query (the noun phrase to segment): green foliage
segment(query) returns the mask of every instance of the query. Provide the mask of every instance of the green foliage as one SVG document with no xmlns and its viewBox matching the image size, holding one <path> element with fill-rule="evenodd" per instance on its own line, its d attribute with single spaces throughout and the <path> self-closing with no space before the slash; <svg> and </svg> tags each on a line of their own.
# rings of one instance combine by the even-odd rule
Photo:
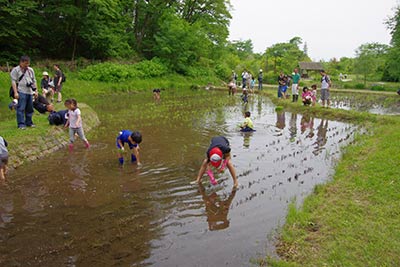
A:
<svg viewBox="0 0 400 267">
<path fill-rule="evenodd" d="M 79 78 L 83 80 L 97 81 L 110 82 L 119 82 L 128 80 L 132 79 L 158 77 L 167 73 L 167 67 L 161 63 L 158 59 L 155 59 L 150 61 L 143 61 L 139 63 L 131 65 L 124 65 L 112 63 L 103 63 L 89 66 L 79 72 Z"/>
<path fill-rule="evenodd" d="M 354 85 L 354 88 L 357 89 L 365 89 L 365 84 L 359 83 L 358 83 Z"/>
<path fill-rule="evenodd" d="M 396 82 L 400 81 L 400 23 L 400 6 L 398 5 L 395 9 L 395 14 L 386 22 L 389 30 L 390 30 L 392 37 L 391 42 L 392 46 L 389 50 L 388 55 L 384 69 L 382 79 L 386 81 L 392 81 Z"/>
<path fill-rule="evenodd" d="M 356 61 L 352 58 L 343 57 L 338 60 L 336 58 L 332 58 L 329 62 L 325 62 L 324 65 L 325 70 L 327 70 L 331 77 L 331 78 L 336 77 L 338 77 L 340 73 L 345 74 L 353 73 L 354 67 L 354 61 Z"/>
<path fill-rule="evenodd" d="M 385 91 L 385 87 L 383 85 L 375 84 L 371 86 L 371 90 L 376 91 Z"/>
<path fill-rule="evenodd" d="M 368 43 L 360 46 L 356 51 L 356 56 L 355 63 L 354 67 L 357 74 L 363 75 L 364 79 L 364 84 L 366 84 L 367 78 L 372 74 L 378 72 L 383 73 L 384 66 L 389 47 L 387 45 L 376 43 Z"/>
<path fill-rule="evenodd" d="M 190 24 L 187 22 L 182 20 L 173 13 L 169 12 L 160 17 L 159 22 L 160 31 L 155 36 L 154 55 L 162 59 L 165 64 L 169 66 L 172 70 L 182 74 L 188 73 L 190 67 L 197 64 L 201 57 L 208 57 L 209 49 L 212 45 L 206 35 L 202 30 L 198 24 Z"/>
<path fill-rule="evenodd" d="M 266 49 L 266 54 L 267 60 L 266 64 L 268 69 L 273 69 L 274 73 L 276 74 L 282 71 L 287 74 L 292 72 L 294 68 L 298 67 L 298 63 L 301 61 L 311 61 L 308 57 L 303 51 L 299 49 L 298 45 L 302 43 L 301 38 L 297 37 L 293 37 L 288 43 L 278 43 Z"/>
<path fill-rule="evenodd" d="M 19 57 L 25 54 L 35 53 L 37 51 L 35 48 L 38 44 L 38 37 L 41 36 L 37 26 L 43 23 L 38 12 L 38 3 L 30 0 L 12 1 L 0 0 L 0 17 L 1 21 L 0 28 L 0 64 L 4 64 L 9 61 L 14 62 L 18 62 Z"/>
</svg>

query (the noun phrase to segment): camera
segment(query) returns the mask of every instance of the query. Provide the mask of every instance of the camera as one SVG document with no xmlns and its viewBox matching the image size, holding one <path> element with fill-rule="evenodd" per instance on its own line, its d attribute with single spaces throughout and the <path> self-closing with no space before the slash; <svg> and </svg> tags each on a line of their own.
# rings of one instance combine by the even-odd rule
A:
<svg viewBox="0 0 400 267">
<path fill-rule="evenodd" d="M 36 89 L 35 84 L 32 80 L 31 78 L 27 78 L 26 87 L 31 88 L 34 92 Z"/>
</svg>

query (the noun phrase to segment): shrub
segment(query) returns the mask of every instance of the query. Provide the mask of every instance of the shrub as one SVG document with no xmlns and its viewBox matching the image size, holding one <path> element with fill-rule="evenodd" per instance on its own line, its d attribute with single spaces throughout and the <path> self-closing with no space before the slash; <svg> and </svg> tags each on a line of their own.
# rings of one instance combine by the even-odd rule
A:
<svg viewBox="0 0 400 267">
<path fill-rule="evenodd" d="M 130 79 L 158 77 L 167 73 L 167 67 L 161 63 L 158 59 L 154 59 L 150 61 L 145 60 L 133 65 L 125 65 L 113 63 L 102 63 L 94 65 L 89 66 L 78 73 L 80 79 L 95 81 L 94 80 L 105 82 L 118 82 L 125 81 Z"/>
<path fill-rule="evenodd" d="M 365 89 L 365 85 L 362 83 L 358 83 L 354 85 L 354 88 L 357 89 Z"/>
<path fill-rule="evenodd" d="M 371 87 L 371 90 L 376 91 L 384 91 L 385 89 L 386 88 L 382 85 L 377 84 L 373 84 Z"/>
</svg>

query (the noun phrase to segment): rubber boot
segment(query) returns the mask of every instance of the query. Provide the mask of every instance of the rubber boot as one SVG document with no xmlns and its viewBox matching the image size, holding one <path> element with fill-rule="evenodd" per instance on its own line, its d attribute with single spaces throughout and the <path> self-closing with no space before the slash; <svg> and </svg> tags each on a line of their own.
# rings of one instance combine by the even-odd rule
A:
<svg viewBox="0 0 400 267">
<path fill-rule="evenodd" d="M 214 185 L 218 184 L 217 183 L 217 182 L 214 177 L 213 172 L 211 170 L 207 170 L 207 175 L 209 176 L 211 184 Z"/>
<path fill-rule="evenodd" d="M 136 161 L 137 160 L 135 155 L 133 154 L 131 154 L 131 161 L 132 163 Z"/>
<path fill-rule="evenodd" d="M 295 102 L 298 102 L 298 99 L 299 95 L 295 95 Z"/>
<path fill-rule="evenodd" d="M 120 165 L 123 165 L 124 163 L 124 159 L 125 158 L 121 157 L 119 158 L 118 158 Z"/>
<path fill-rule="evenodd" d="M 90 145 L 88 141 L 87 141 L 85 142 L 84 143 L 86 148 L 89 149 L 90 147 Z"/>
<path fill-rule="evenodd" d="M 292 102 L 295 102 L 295 95 L 293 93 L 292 98 Z"/>
<path fill-rule="evenodd" d="M 73 150 L 73 145 L 71 142 L 68 146 L 69 152 L 72 152 Z"/>
</svg>

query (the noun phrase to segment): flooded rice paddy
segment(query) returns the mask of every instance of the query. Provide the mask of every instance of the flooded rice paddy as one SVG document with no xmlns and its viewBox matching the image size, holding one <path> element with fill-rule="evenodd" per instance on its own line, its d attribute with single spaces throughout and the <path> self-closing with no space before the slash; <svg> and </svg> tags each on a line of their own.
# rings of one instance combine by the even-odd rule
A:
<svg viewBox="0 0 400 267">
<path fill-rule="evenodd" d="M 223 93 L 199 91 L 187 94 L 162 91 L 162 102 L 154 103 L 151 93 L 144 93 L 93 99 L 93 108 L 98 111 L 102 124 L 88 135 L 92 146 L 89 151 L 78 145 L 73 153 L 68 153 L 67 149 L 59 151 L 50 156 L 12 171 L 7 184 L 0 187 L 0 266 L 243 266 L 250 266 L 258 258 L 274 252 L 273 236 L 278 226 L 283 224 L 289 202 L 295 200 L 298 204 L 312 191 L 315 185 L 328 181 L 333 173 L 333 167 L 340 157 L 342 147 L 351 143 L 357 129 L 354 125 L 286 112 L 275 112 L 275 107 L 268 99 L 260 96 L 252 96 L 247 106 L 242 105 L 239 96 L 230 97 Z M 196 176 L 211 138 L 217 135 L 224 135 L 230 140 L 233 160 L 240 186 L 235 190 L 228 171 L 216 177 L 219 184 L 213 187 L 205 176 L 202 185 L 190 185 Z M 144 136 L 141 146 L 142 168 L 128 163 L 120 169 L 116 156 L 115 139 L 120 129 L 140 130 Z M 252 133 L 239 133 L 237 125 L 243 121 L 243 112 L 247 110 L 251 111 L 256 130 Z"/>
<path fill-rule="evenodd" d="M 371 94 L 366 94 L 362 92 L 358 93 L 345 93 L 331 92 L 331 107 L 336 108 L 348 110 L 352 110 L 372 113 L 376 114 L 395 115 L 400 115 L 400 96 L 393 92 L 393 95 Z"/>
</svg>

